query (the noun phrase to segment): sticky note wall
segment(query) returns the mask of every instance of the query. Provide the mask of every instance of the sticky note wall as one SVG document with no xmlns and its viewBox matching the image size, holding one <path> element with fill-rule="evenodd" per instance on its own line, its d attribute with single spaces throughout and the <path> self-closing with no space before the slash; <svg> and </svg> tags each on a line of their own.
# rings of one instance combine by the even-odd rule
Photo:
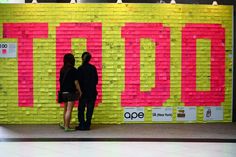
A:
<svg viewBox="0 0 236 157">
<path fill-rule="evenodd" d="M 55 124 L 62 120 L 63 109 L 61 105 L 56 102 L 56 94 L 59 88 L 58 78 L 64 54 L 70 52 L 76 56 L 76 68 L 81 64 L 81 55 L 85 50 L 92 53 L 92 63 L 97 67 L 99 78 L 99 83 L 97 87 L 99 93 L 93 117 L 93 124 L 117 124 L 134 121 L 136 116 L 138 123 L 178 123 L 189 122 L 193 123 L 218 122 L 230 122 L 232 118 L 232 26 L 232 6 L 190 5 L 149 4 L 24 4 L 0 4 L 0 43 L 17 43 L 17 56 L 9 58 L 3 56 L 10 52 L 5 48 L 0 48 L 0 124 Z M 77 124 L 77 107 L 73 111 L 72 122 Z M 162 115 L 154 112 L 166 112 L 167 118 L 152 117 Z M 188 113 L 195 114 L 186 119 Z"/>
</svg>

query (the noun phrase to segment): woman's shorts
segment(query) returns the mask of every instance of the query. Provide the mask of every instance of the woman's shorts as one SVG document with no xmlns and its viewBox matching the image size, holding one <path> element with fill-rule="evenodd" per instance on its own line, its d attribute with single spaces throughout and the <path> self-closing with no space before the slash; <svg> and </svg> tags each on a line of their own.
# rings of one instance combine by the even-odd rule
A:
<svg viewBox="0 0 236 157">
<path fill-rule="evenodd" d="M 63 102 L 73 101 L 77 101 L 79 98 L 78 94 L 76 93 L 63 92 L 62 95 Z"/>
</svg>

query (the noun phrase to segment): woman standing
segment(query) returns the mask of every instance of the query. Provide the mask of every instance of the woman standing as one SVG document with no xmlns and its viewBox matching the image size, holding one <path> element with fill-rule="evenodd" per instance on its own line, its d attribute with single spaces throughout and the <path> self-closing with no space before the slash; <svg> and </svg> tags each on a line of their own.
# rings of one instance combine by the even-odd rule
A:
<svg viewBox="0 0 236 157">
<path fill-rule="evenodd" d="M 64 104 L 64 114 L 63 116 L 64 124 L 61 124 L 60 122 L 60 126 L 66 131 L 73 131 L 76 130 L 70 127 L 71 114 L 74 106 L 74 102 L 79 99 L 79 98 L 82 94 L 78 80 L 77 71 L 75 67 L 74 68 L 75 63 L 75 59 L 73 55 L 70 53 L 68 53 L 64 55 L 64 64 L 60 71 L 60 90 L 62 93 L 62 97 Z"/>
</svg>

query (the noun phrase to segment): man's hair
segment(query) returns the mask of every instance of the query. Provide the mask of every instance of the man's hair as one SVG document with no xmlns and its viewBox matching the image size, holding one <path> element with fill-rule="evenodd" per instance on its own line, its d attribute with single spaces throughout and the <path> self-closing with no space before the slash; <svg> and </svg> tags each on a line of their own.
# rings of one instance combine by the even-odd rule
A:
<svg viewBox="0 0 236 157">
<path fill-rule="evenodd" d="M 75 64 L 75 59 L 73 54 L 69 53 L 68 53 L 64 55 L 64 66 L 68 65 L 72 65 L 73 67 Z"/>
<path fill-rule="evenodd" d="M 83 63 L 88 63 L 91 59 L 92 56 L 91 55 L 89 52 L 84 52 L 81 57 L 82 57 L 83 61 Z"/>
</svg>

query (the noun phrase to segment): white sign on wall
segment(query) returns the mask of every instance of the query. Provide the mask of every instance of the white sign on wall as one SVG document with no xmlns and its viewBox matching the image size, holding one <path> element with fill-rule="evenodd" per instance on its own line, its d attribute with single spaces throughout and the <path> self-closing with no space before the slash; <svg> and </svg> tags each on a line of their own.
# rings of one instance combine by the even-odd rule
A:
<svg viewBox="0 0 236 157">
<path fill-rule="evenodd" d="M 126 107 L 128 108 L 124 108 L 124 121 L 127 122 L 135 122 L 135 121 L 139 122 L 144 121 L 144 107 Z"/>
<path fill-rule="evenodd" d="M 16 4 L 25 3 L 25 0 L 0 0 L 0 3 L 7 3 L 5 4 L 10 3 L 15 3 Z"/>
<path fill-rule="evenodd" d="M 195 121 L 196 119 L 196 107 L 177 107 L 177 111 L 176 115 L 177 121 Z"/>
<path fill-rule="evenodd" d="M 172 107 L 155 107 L 157 108 L 153 108 L 152 111 L 152 121 L 172 121 L 172 116 L 173 114 Z"/>
<path fill-rule="evenodd" d="M 17 43 L 0 43 L 0 58 L 16 58 L 17 56 Z"/>
<path fill-rule="evenodd" d="M 204 120 L 223 120 L 223 107 L 204 107 Z"/>
</svg>

